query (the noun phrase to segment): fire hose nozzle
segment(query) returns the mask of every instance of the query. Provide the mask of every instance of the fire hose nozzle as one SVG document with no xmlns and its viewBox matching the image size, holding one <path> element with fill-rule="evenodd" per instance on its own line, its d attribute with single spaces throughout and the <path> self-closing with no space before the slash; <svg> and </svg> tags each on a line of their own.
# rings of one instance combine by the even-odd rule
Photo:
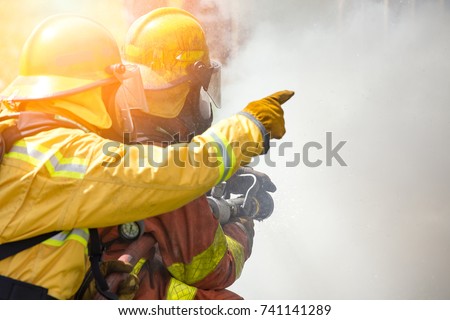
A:
<svg viewBox="0 0 450 320">
<path fill-rule="evenodd" d="M 274 201 L 268 192 L 258 192 L 256 195 L 246 199 L 247 206 L 243 207 L 244 201 L 244 197 L 229 199 L 210 197 L 207 198 L 209 204 L 214 215 L 219 221 L 221 224 L 225 224 L 235 217 L 246 217 L 261 221 L 266 219 L 273 213 L 274 207 Z"/>
<path fill-rule="evenodd" d="M 274 202 L 272 197 L 268 192 L 276 192 L 276 187 L 268 176 L 264 174 L 247 167 L 241 167 L 227 182 L 223 182 L 214 187 L 207 198 L 212 211 L 215 217 L 223 224 L 227 223 L 231 219 L 235 217 L 246 217 L 261 221 L 267 219 L 272 213 L 274 209 Z"/>
</svg>

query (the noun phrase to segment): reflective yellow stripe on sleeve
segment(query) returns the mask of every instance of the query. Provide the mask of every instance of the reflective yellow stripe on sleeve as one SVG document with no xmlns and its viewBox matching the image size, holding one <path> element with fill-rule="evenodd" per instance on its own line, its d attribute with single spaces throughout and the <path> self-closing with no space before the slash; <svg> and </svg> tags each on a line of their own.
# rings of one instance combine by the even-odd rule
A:
<svg viewBox="0 0 450 320">
<path fill-rule="evenodd" d="M 87 169 L 87 161 L 88 160 L 76 157 L 64 157 L 60 152 L 38 145 L 27 144 L 24 140 L 20 140 L 13 146 L 9 153 L 5 154 L 5 157 L 12 158 L 24 161 L 36 167 L 45 166 L 51 177 L 63 177 L 79 179 L 83 178 Z"/>
<path fill-rule="evenodd" d="M 193 300 L 195 297 L 197 290 L 197 288 L 188 285 L 172 277 L 169 283 L 167 294 L 167 300 Z"/>
<path fill-rule="evenodd" d="M 227 240 L 220 226 L 217 227 L 213 243 L 204 251 L 193 258 L 191 263 L 187 264 L 181 263 L 175 263 L 167 267 L 169 271 L 175 278 L 188 284 L 193 284 L 203 279 L 216 269 L 217 266 L 227 252 Z"/>
<path fill-rule="evenodd" d="M 218 153 L 218 157 L 221 159 L 219 167 L 220 176 L 216 184 L 226 180 L 231 176 L 233 172 L 232 168 L 236 165 L 236 159 L 235 155 L 233 151 L 233 146 L 229 142 L 226 137 L 219 133 L 214 131 L 213 129 L 208 129 L 204 135 L 211 138 L 210 142 L 215 142 L 211 145 L 215 146 Z"/>
<path fill-rule="evenodd" d="M 74 230 L 67 231 L 63 231 L 44 241 L 41 243 L 43 244 L 56 247 L 59 247 L 65 244 L 66 242 L 71 240 L 76 241 L 83 245 L 87 250 L 87 248 L 89 237 L 89 233 L 88 229 L 72 229 Z"/>
</svg>

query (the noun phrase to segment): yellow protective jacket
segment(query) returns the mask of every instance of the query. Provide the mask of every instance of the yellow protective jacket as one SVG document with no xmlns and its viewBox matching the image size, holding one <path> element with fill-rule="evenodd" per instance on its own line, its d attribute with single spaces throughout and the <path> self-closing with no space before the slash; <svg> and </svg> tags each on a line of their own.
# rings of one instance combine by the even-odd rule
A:
<svg viewBox="0 0 450 320">
<path fill-rule="evenodd" d="M 263 147 L 262 125 L 250 116 L 239 114 L 220 122 L 187 144 L 172 145 L 165 148 L 154 146 L 127 146 L 78 129 L 60 128 L 44 131 L 17 141 L 9 152 L 5 154 L 0 167 L 0 244 L 32 237 L 52 231 L 64 231 L 38 245 L 0 261 L 0 275 L 48 288 L 48 294 L 58 299 L 71 299 L 78 289 L 89 266 L 87 255 L 88 228 L 105 227 L 142 219 L 176 209 L 203 194 L 217 183 L 230 177 L 243 161 L 250 161 L 249 155 L 261 154 Z M 8 124 L 0 122 L 0 131 Z"/>
</svg>

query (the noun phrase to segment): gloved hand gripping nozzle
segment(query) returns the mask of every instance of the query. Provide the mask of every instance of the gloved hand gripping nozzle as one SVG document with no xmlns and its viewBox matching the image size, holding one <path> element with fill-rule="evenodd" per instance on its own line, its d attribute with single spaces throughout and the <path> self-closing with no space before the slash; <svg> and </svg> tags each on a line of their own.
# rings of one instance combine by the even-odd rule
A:
<svg viewBox="0 0 450 320">
<path fill-rule="evenodd" d="M 208 197 L 208 202 L 215 217 L 219 220 L 221 224 L 227 224 L 232 218 L 242 217 L 249 218 L 260 221 L 267 219 L 272 213 L 274 209 L 274 202 L 272 197 L 268 192 L 276 192 L 276 187 L 266 174 L 256 171 L 249 167 L 242 167 L 227 181 L 215 186 Z"/>
</svg>

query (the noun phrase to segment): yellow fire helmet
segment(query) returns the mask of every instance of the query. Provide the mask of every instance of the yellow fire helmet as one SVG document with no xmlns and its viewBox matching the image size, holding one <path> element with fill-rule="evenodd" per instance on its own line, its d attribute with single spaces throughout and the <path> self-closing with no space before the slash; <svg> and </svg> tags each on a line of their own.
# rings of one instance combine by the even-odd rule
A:
<svg viewBox="0 0 450 320">
<path fill-rule="evenodd" d="M 21 53 L 19 75 L 0 95 L 0 99 L 8 109 L 14 111 L 18 103 L 25 101 L 52 101 L 52 103 L 97 127 L 106 128 L 111 125 L 111 120 L 106 110 L 99 87 L 121 82 L 124 86 L 129 78 L 141 76 L 122 63 L 119 48 L 114 38 L 106 28 L 96 22 L 81 16 L 65 14 L 57 14 L 49 17 L 40 23 L 33 31 L 25 43 Z M 50 106 L 41 111 L 52 111 Z M 97 99 L 92 99 L 93 94 Z"/>
<path fill-rule="evenodd" d="M 204 31 L 196 18 L 185 10 L 169 7 L 164 7 L 152 11 L 142 16 L 132 24 L 127 34 L 123 53 L 125 61 L 139 65 L 146 95 L 148 109 L 139 108 L 150 114 L 164 118 L 175 118 L 180 114 L 190 89 L 190 85 L 194 82 L 199 83 L 207 95 L 212 99 L 214 104 L 218 107 L 220 103 L 220 72 L 221 66 L 219 62 L 211 61 Z"/>
</svg>

